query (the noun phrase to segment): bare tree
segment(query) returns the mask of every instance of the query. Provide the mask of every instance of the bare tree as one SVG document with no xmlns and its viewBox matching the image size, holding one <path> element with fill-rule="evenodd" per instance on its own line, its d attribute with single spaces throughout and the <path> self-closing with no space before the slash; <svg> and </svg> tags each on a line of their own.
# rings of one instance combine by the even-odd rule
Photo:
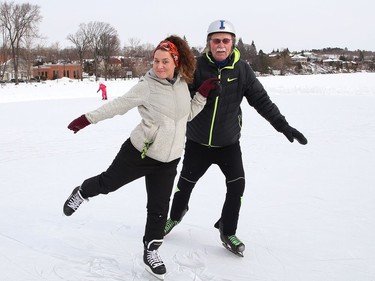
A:
<svg viewBox="0 0 375 281">
<path fill-rule="evenodd" d="M 140 40 L 132 38 L 129 39 L 130 46 L 124 46 L 123 51 L 125 59 L 125 65 L 128 69 L 132 71 L 133 77 L 138 77 L 144 75 L 150 68 L 152 63 L 153 57 L 153 53 L 155 46 L 149 43 L 144 44 L 140 45 Z"/>
<path fill-rule="evenodd" d="M 111 64 L 111 60 L 112 56 L 117 55 L 118 55 L 120 48 L 120 41 L 118 37 L 117 32 L 115 29 L 110 29 L 100 37 L 100 44 L 101 54 L 103 59 L 104 65 L 104 72 L 105 80 L 107 80 L 108 76 L 109 65 Z"/>
<path fill-rule="evenodd" d="M 98 70 L 99 60 L 104 59 L 105 55 L 105 51 L 107 47 L 108 42 L 115 41 L 119 41 L 116 29 L 113 28 L 110 24 L 102 22 L 89 22 L 85 31 L 85 35 L 89 38 L 90 46 L 93 53 L 94 63 L 95 72 L 96 80 L 98 80 Z M 116 40 L 107 40 L 112 37 Z"/>
<path fill-rule="evenodd" d="M 25 37 L 30 36 L 38 37 L 38 25 L 42 18 L 40 14 L 40 7 L 37 5 L 32 5 L 28 3 L 20 4 L 16 4 L 13 2 L 5 2 L 0 4 L 0 26 L 4 28 L 7 32 L 9 42 L 10 46 L 13 63 L 16 84 L 18 84 L 18 61 L 20 54 L 21 49 L 25 41 Z"/>
<path fill-rule="evenodd" d="M 67 39 L 73 43 L 78 54 L 81 67 L 83 68 L 84 59 L 85 53 L 89 50 L 92 38 L 90 38 L 89 33 L 88 26 L 83 23 L 79 25 L 79 29 L 75 34 L 71 34 L 67 36 Z M 81 80 L 83 80 L 83 78 L 81 75 Z"/>
<path fill-rule="evenodd" d="M 79 62 L 79 56 L 75 48 L 73 47 L 66 47 L 60 50 L 60 60 L 67 63 Z M 79 78 L 78 76 L 77 78 Z"/>
<path fill-rule="evenodd" d="M 7 65 L 9 57 L 9 50 L 10 50 L 7 38 L 8 38 L 8 36 L 5 28 L 4 27 L 0 27 L 2 37 L 2 41 L 0 55 L 0 62 L 4 62 L 1 64 L 0 77 L 3 81 L 5 73 L 5 72 L 7 68 Z"/>
<path fill-rule="evenodd" d="M 55 64 L 59 62 L 60 56 L 60 44 L 57 40 L 55 43 L 51 43 L 46 49 L 47 58 L 47 62 Z"/>
<path fill-rule="evenodd" d="M 31 69 L 33 62 L 33 51 L 32 47 L 33 43 L 33 37 L 28 34 L 26 34 L 24 41 L 24 47 L 21 55 L 24 60 L 26 68 L 26 73 L 27 79 L 28 81 L 31 77 L 32 76 Z"/>
<path fill-rule="evenodd" d="M 126 47 L 129 56 L 134 57 L 136 55 L 137 51 L 137 49 L 139 49 L 140 44 L 141 40 L 137 38 L 129 38 L 128 41 L 130 46 L 128 47 Z"/>
</svg>

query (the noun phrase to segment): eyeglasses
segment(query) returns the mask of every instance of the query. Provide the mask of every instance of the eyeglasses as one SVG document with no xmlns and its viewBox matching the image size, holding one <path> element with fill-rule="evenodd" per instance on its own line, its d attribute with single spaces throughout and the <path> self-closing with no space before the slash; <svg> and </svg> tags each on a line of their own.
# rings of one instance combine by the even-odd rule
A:
<svg viewBox="0 0 375 281">
<path fill-rule="evenodd" d="M 220 44 L 222 42 L 225 44 L 227 44 L 231 42 L 233 40 L 229 38 L 220 39 L 218 38 L 211 38 L 211 41 L 215 44 Z"/>
</svg>

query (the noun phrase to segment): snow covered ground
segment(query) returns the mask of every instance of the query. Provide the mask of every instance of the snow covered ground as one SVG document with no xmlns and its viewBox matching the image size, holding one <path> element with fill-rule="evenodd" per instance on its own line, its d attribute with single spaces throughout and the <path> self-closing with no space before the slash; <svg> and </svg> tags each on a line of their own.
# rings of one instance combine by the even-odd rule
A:
<svg viewBox="0 0 375 281">
<path fill-rule="evenodd" d="M 277 132 L 244 101 L 243 105 L 244 117 L 242 144 L 247 180 L 247 184 L 237 233 L 246 245 L 245 258 L 238 258 L 221 247 L 218 231 L 212 226 L 220 214 L 225 193 L 224 178 L 217 167 L 212 167 L 197 185 L 192 197 L 189 211 L 180 225 L 166 237 L 160 252 L 168 271 L 166 280 L 181 281 L 375 281 L 375 74 L 358 73 L 308 76 L 260 77 L 261 81 L 290 124 L 305 134 L 309 141 L 308 145 L 292 144 L 281 134 Z M 88 177 L 98 174 L 107 168 L 131 130 L 139 120 L 136 108 L 123 117 L 116 117 L 88 127 L 75 135 L 66 128 L 69 122 L 82 114 L 103 104 L 100 93 L 96 93 L 99 83 L 92 81 L 71 81 L 65 79 L 44 83 L 2 85 L 0 89 L 0 175 L 1 182 L 0 211 L 0 263 L 1 281 L 68 281 L 157 280 L 144 270 L 142 259 L 142 240 L 146 211 L 146 195 L 143 180 L 136 181 L 109 195 L 94 198 L 84 205 L 71 217 L 62 216 L 62 205 L 72 189 Z M 123 93 L 138 81 L 106 81 L 110 100 Z"/>
</svg>

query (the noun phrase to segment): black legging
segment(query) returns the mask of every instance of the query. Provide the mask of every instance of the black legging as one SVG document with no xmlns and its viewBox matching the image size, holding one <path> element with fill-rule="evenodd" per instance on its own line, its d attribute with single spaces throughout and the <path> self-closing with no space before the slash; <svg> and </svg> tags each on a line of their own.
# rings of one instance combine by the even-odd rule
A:
<svg viewBox="0 0 375 281">
<path fill-rule="evenodd" d="M 217 148 L 209 147 L 187 140 L 185 147 L 185 151 L 182 170 L 180 176 L 177 186 L 177 190 L 174 195 L 170 216 L 172 220 L 181 220 L 182 213 L 187 209 L 191 193 L 196 183 L 205 173 L 212 164 L 217 164 L 223 173 L 226 179 L 227 192 L 220 219 L 224 235 L 234 235 L 236 232 L 241 204 L 241 199 L 243 195 L 245 186 L 245 178 L 241 150 L 239 142 L 229 146 Z M 214 225 L 218 228 L 218 223 Z"/>
<path fill-rule="evenodd" d="M 175 178 L 177 171 L 176 171 L 180 158 L 167 163 L 161 162 L 148 157 L 141 159 L 141 152 L 134 148 L 129 139 L 122 145 L 122 146 L 114 160 L 107 170 L 96 176 L 85 180 L 81 186 L 81 193 L 84 198 L 94 197 L 99 194 L 107 194 L 114 191 L 127 184 L 141 177 L 145 176 L 145 181 L 147 193 L 147 220 L 145 230 L 144 241 L 151 241 L 155 239 L 162 239 L 164 235 L 164 228 L 166 221 L 169 208 L 169 202 Z"/>
</svg>

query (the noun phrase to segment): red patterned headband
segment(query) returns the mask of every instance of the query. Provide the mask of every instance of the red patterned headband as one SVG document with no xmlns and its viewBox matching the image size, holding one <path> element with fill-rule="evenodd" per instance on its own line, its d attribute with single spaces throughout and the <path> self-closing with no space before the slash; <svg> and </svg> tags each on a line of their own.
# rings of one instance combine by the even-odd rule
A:
<svg viewBox="0 0 375 281">
<path fill-rule="evenodd" d="M 167 40 L 164 40 L 163 42 L 162 40 L 156 48 L 154 52 L 155 54 L 155 51 L 160 49 L 163 50 L 168 51 L 171 55 L 173 59 L 176 66 L 177 68 L 179 64 L 179 55 L 176 45 L 171 42 Z"/>
</svg>

